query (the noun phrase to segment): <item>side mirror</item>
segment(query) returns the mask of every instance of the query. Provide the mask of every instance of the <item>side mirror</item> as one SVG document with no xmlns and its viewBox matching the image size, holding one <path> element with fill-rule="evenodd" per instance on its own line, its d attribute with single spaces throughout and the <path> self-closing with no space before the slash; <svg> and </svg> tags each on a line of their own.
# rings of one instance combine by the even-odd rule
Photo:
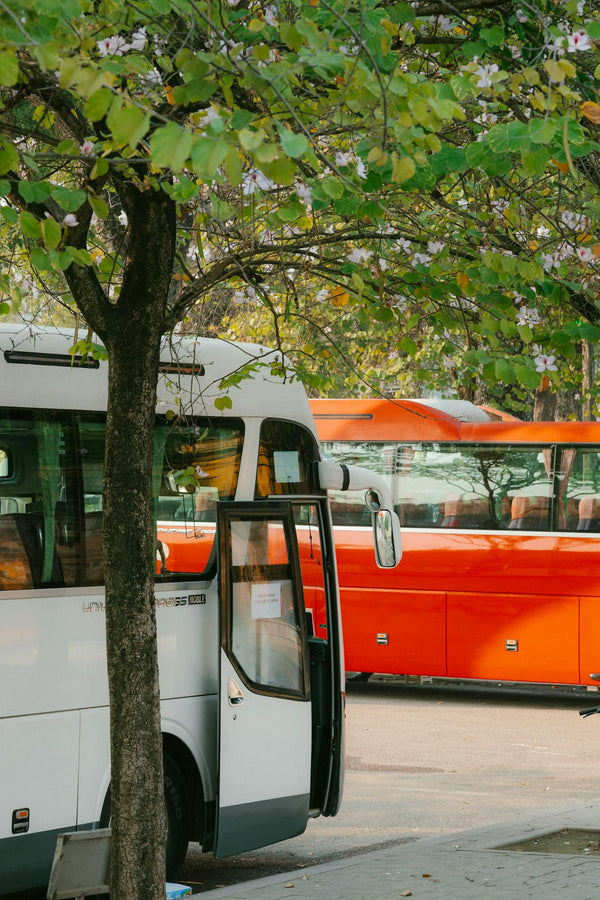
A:
<svg viewBox="0 0 600 900">
<path fill-rule="evenodd" d="M 392 568 L 399 564 L 402 555 L 400 522 L 397 514 L 393 510 L 392 499 L 388 485 L 383 477 L 365 468 L 325 462 L 317 462 L 319 484 L 322 489 L 343 491 L 350 490 L 366 490 L 364 499 L 367 507 L 372 513 L 373 536 L 377 566 L 383 568 Z"/>
<path fill-rule="evenodd" d="M 377 565 L 381 568 L 393 568 L 400 562 L 402 553 L 401 544 L 399 519 L 394 511 L 387 509 L 381 509 L 372 512 L 372 518 L 375 554 Z"/>
</svg>

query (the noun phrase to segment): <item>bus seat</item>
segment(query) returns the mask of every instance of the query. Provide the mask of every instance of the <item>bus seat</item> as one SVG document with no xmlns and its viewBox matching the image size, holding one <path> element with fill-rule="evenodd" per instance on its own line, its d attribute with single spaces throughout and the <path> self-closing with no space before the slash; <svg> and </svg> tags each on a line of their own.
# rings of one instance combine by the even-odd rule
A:
<svg viewBox="0 0 600 900">
<path fill-rule="evenodd" d="M 549 518 L 549 507 L 550 509 L 549 497 L 545 496 L 517 496 L 513 498 L 511 509 L 511 520 L 509 525 L 509 529 L 514 530 L 549 530 L 550 525 Z"/>
<path fill-rule="evenodd" d="M 588 531 L 595 532 L 600 531 L 600 501 L 599 497 L 590 496 L 581 498 L 579 504 L 579 520 L 577 526 L 577 531 Z"/>
<path fill-rule="evenodd" d="M 400 507 L 401 513 L 400 517 L 401 525 L 416 527 L 431 527 L 432 523 L 430 517 L 430 504 L 424 503 L 418 503 L 409 502 L 402 503 Z"/>
<path fill-rule="evenodd" d="M 505 494 L 502 498 L 501 505 L 501 519 L 500 528 L 509 528 L 511 519 L 511 509 L 512 499 L 509 494 Z"/>
<path fill-rule="evenodd" d="M 369 510 L 364 503 L 356 503 L 331 500 L 330 504 L 332 519 L 334 525 L 351 525 L 360 526 L 371 523 Z"/>
<path fill-rule="evenodd" d="M 486 498 L 480 497 L 457 497 L 446 500 L 444 507 L 444 517 L 440 525 L 445 528 L 458 528 L 489 529 L 494 527 L 489 511 L 489 504 Z"/>
<path fill-rule="evenodd" d="M 579 504 L 580 498 L 575 497 L 567 498 L 566 511 L 566 517 L 565 524 L 566 530 L 571 531 L 578 530 L 579 522 Z"/>
<path fill-rule="evenodd" d="M 11 513 L 0 516 L 0 547 L 3 558 L 3 564 L 0 573 L 0 589 L 9 590 L 36 588 L 41 586 L 44 560 L 43 551 L 43 516 L 24 513 Z M 54 585 L 62 584 L 62 572 L 55 546 L 54 550 L 50 583 Z"/>
</svg>

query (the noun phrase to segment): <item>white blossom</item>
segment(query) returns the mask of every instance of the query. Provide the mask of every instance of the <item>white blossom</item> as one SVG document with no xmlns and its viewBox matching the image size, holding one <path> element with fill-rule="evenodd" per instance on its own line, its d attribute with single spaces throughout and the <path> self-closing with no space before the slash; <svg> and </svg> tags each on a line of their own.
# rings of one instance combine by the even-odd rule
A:
<svg viewBox="0 0 600 900">
<path fill-rule="evenodd" d="M 559 268 L 562 260 L 558 252 L 554 251 L 549 253 L 541 253 L 541 262 L 544 269 L 549 270 L 555 268 Z"/>
<path fill-rule="evenodd" d="M 567 36 L 567 48 L 569 52 L 592 50 L 592 44 L 589 36 L 585 29 L 582 29 Z"/>
<path fill-rule="evenodd" d="M 128 217 L 125 211 L 123 209 L 119 214 L 117 218 L 118 221 L 123 227 L 127 227 L 128 223 Z"/>
<path fill-rule="evenodd" d="M 393 245 L 395 249 L 402 251 L 408 254 L 412 253 L 411 252 L 411 242 L 404 238 L 399 238 Z"/>
<path fill-rule="evenodd" d="M 141 27 L 140 29 L 134 32 L 131 37 L 131 42 L 128 49 L 134 50 L 141 51 L 145 48 L 147 42 L 147 38 L 146 31 L 145 27 Z"/>
<path fill-rule="evenodd" d="M 583 246 L 577 247 L 576 254 L 583 263 L 593 262 L 595 260 L 595 256 L 591 248 Z"/>
<path fill-rule="evenodd" d="M 533 327 L 541 322 L 541 320 L 538 309 L 534 307 L 532 308 L 522 305 L 517 314 L 517 325 Z"/>
<path fill-rule="evenodd" d="M 270 4 L 265 7 L 264 12 L 264 17 L 267 24 L 271 26 L 276 27 L 278 23 L 277 14 L 277 8 L 272 4 Z"/>
<path fill-rule="evenodd" d="M 74 213 L 70 213 L 64 216 L 63 225 L 70 227 L 76 227 L 79 223 L 75 214 Z"/>
<path fill-rule="evenodd" d="M 141 80 L 145 85 L 150 86 L 162 85 L 162 78 L 159 71 L 155 68 L 146 73 L 145 75 L 141 76 Z"/>
<path fill-rule="evenodd" d="M 368 171 L 366 165 L 362 159 L 357 159 L 356 169 L 357 175 L 362 179 L 366 179 L 368 176 Z"/>
<path fill-rule="evenodd" d="M 565 210 L 561 212 L 561 220 L 565 226 L 574 231 L 581 232 L 586 231 L 590 225 L 590 221 L 589 217 L 582 213 L 578 213 Z"/>
<path fill-rule="evenodd" d="M 429 265 L 431 261 L 431 256 L 425 253 L 416 252 L 412 258 L 411 262 L 414 267 L 420 264 L 425 265 Z"/>
<path fill-rule="evenodd" d="M 244 285 L 243 287 L 235 291 L 232 299 L 237 304 L 248 302 L 257 302 L 258 296 L 254 287 L 250 285 Z"/>
<path fill-rule="evenodd" d="M 347 259 L 351 262 L 359 264 L 365 264 L 373 254 L 373 251 L 363 248 L 355 248 L 347 255 Z"/>
<path fill-rule="evenodd" d="M 294 188 L 299 198 L 306 206 L 310 206 L 312 202 L 312 195 L 311 188 L 303 182 L 299 181 L 294 181 Z"/>
<path fill-rule="evenodd" d="M 352 158 L 352 154 L 340 152 L 339 150 L 336 154 L 335 161 L 336 166 L 343 167 L 348 165 Z"/>
<path fill-rule="evenodd" d="M 499 68 L 497 64 L 490 64 L 486 65 L 478 65 L 475 74 L 478 78 L 477 83 L 476 81 L 477 86 L 482 88 L 491 87 L 493 83 L 491 75 L 499 71 Z"/>
<path fill-rule="evenodd" d="M 95 146 L 94 142 L 90 140 L 85 140 L 80 146 L 80 150 L 82 154 L 87 155 L 93 155 Z"/>
<path fill-rule="evenodd" d="M 98 51 L 101 56 L 118 55 L 122 55 L 131 47 L 121 35 L 112 35 L 97 42 Z"/>
<path fill-rule="evenodd" d="M 501 198 L 491 201 L 491 207 L 495 214 L 502 215 L 509 208 L 510 204 L 508 200 Z"/>
<path fill-rule="evenodd" d="M 258 169 L 254 168 L 243 175 L 242 184 L 242 191 L 244 195 L 251 195 L 257 190 L 267 190 L 274 186 L 274 182 Z"/>
<path fill-rule="evenodd" d="M 441 252 L 445 249 L 446 244 L 441 241 L 429 241 L 427 247 L 430 254 L 434 255 Z"/>
<path fill-rule="evenodd" d="M 536 370 L 541 373 L 545 371 L 557 371 L 557 367 L 555 364 L 555 357 L 551 355 L 540 354 L 539 356 L 535 358 Z"/>
</svg>

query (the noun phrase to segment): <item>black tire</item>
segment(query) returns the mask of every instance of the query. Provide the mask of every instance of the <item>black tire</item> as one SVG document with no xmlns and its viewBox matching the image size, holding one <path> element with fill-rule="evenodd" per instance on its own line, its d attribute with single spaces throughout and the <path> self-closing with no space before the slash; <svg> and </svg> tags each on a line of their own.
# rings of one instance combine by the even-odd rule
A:
<svg viewBox="0 0 600 900">
<path fill-rule="evenodd" d="M 183 866 L 188 846 L 189 824 L 189 808 L 186 798 L 187 792 L 184 778 L 177 764 L 169 755 L 165 753 L 164 762 L 165 784 L 165 800 L 167 824 L 166 863 L 166 874 L 168 882 L 176 880 Z"/>
<path fill-rule="evenodd" d="M 187 853 L 190 815 L 189 807 L 186 798 L 187 793 L 185 781 L 180 769 L 175 761 L 165 752 L 164 757 L 165 802 L 167 825 L 166 852 L 166 875 L 167 881 L 175 881 L 181 870 Z M 100 827 L 109 827 L 111 818 L 110 805 L 110 787 L 103 806 L 101 817 Z"/>
</svg>

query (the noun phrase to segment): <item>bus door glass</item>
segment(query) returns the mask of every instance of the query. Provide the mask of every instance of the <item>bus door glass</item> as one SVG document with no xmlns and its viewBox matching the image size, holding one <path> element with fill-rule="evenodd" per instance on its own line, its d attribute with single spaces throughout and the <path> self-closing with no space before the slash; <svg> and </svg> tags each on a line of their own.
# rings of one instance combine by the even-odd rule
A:
<svg viewBox="0 0 600 900">
<path fill-rule="evenodd" d="M 218 509 L 221 606 L 221 638 L 219 700 L 220 732 L 215 855 L 220 857 L 260 847 L 304 832 L 310 807 L 311 743 L 311 714 L 307 633 L 294 523 L 289 503 L 220 503 Z"/>
<path fill-rule="evenodd" d="M 334 599 L 337 595 L 333 545 L 327 540 L 326 513 L 322 501 L 297 501 L 293 505 L 304 595 L 310 662 L 310 681 L 312 724 L 311 807 L 324 815 L 334 815 L 340 807 L 343 778 L 343 655 L 340 642 L 339 612 Z"/>
</svg>

